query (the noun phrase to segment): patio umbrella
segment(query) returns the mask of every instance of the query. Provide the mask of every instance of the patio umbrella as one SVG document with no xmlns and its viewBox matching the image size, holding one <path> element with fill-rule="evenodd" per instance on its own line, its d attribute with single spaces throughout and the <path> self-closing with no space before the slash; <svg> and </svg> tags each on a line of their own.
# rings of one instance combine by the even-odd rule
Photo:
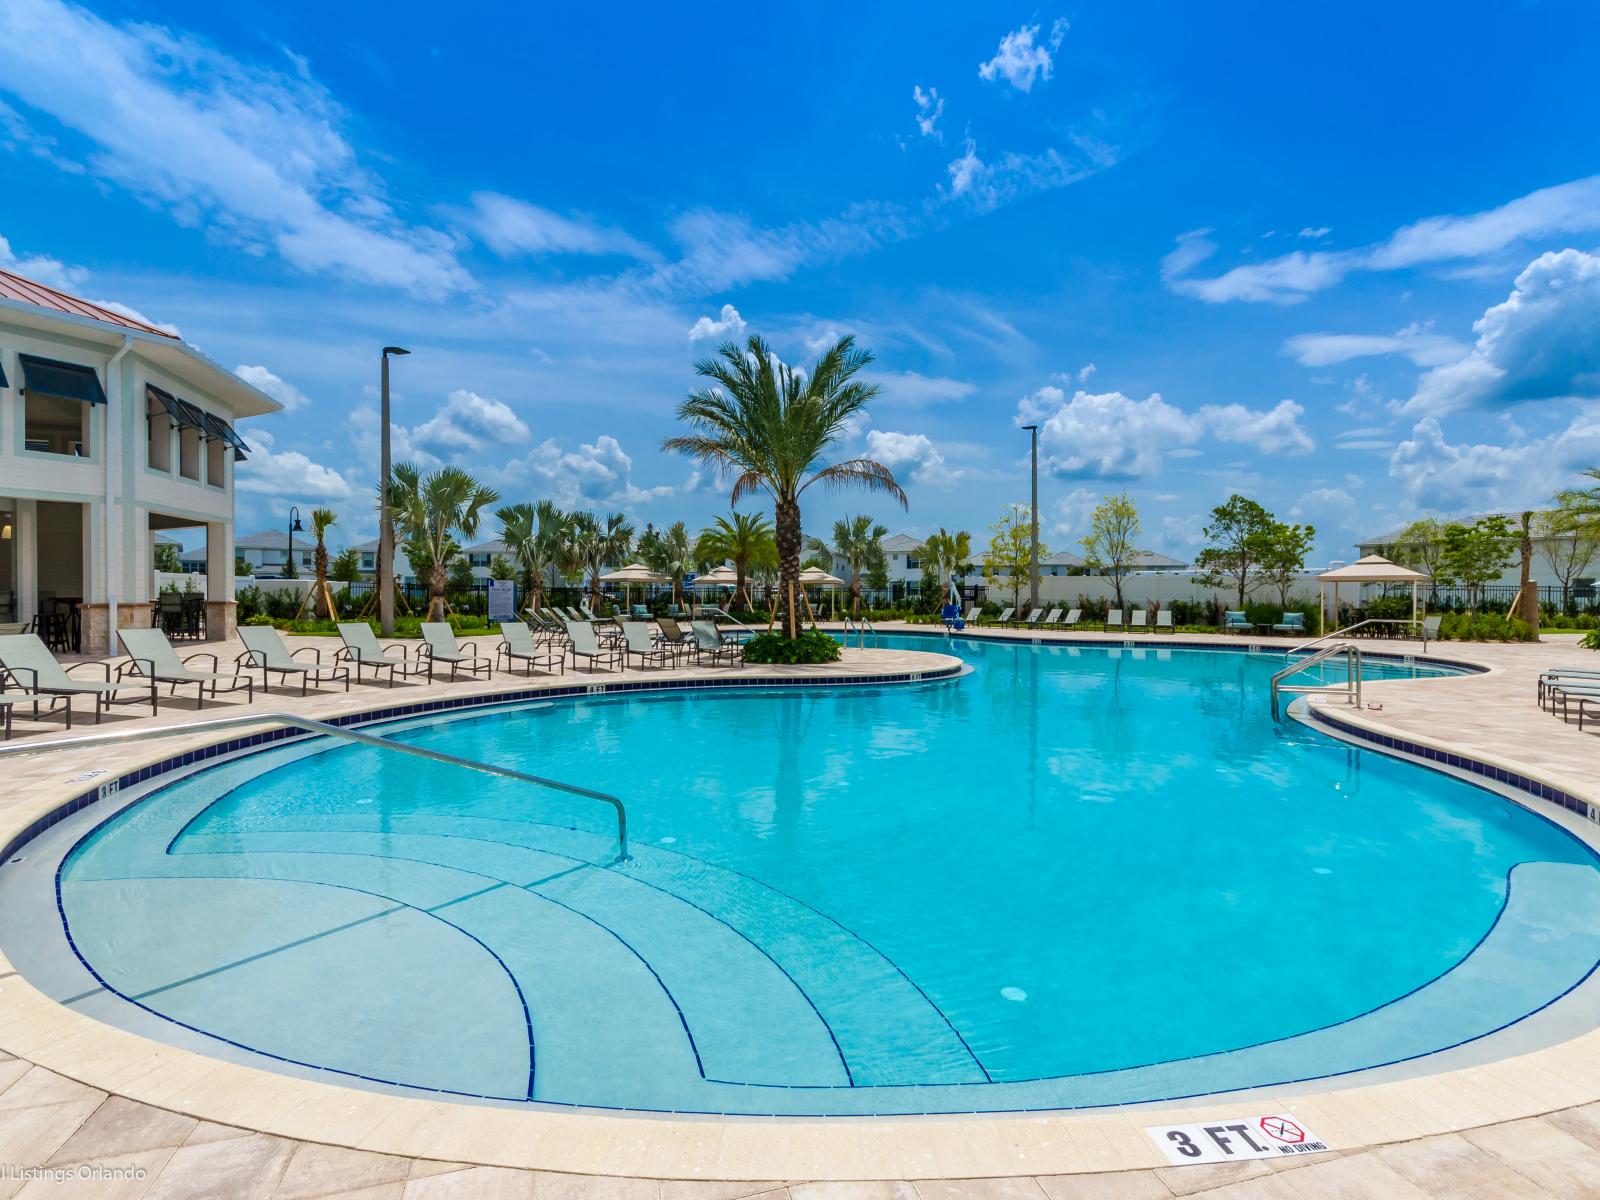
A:
<svg viewBox="0 0 1600 1200">
<path fill-rule="evenodd" d="M 800 571 L 799 580 L 802 587 L 817 586 L 833 590 L 846 586 L 844 581 L 817 567 L 810 567 Z M 815 613 L 812 620 L 815 621 Z"/>
<path fill-rule="evenodd" d="M 601 576 L 600 582 L 621 583 L 625 588 L 625 602 L 631 600 L 630 585 L 637 584 L 648 585 L 648 584 L 669 582 L 668 577 L 652 570 L 642 563 L 635 562 Z"/>
</svg>

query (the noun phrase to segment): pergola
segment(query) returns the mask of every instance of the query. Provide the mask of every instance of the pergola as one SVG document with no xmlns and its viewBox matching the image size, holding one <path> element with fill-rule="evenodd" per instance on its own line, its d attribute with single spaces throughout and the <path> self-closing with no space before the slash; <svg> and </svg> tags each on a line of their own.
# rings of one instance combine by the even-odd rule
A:
<svg viewBox="0 0 1600 1200">
<path fill-rule="evenodd" d="M 1421 589 L 1429 580 L 1428 575 L 1395 563 L 1379 555 L 1368 555 L 1346 566 L 1325 572 L 1318 577 L 1319 593 L 1319 635 L 1325 631 L 1325 593 L 1327 585 L 1332 584 L 1335 610 L 1337 615 L 1339 599 L 1339 589 L 1342 584 L 1362 585 L 1376 583 L 1410 583 L 1412 591 L 1412 621 L 1417 620 L 1421 601 Z"/>
</svg>

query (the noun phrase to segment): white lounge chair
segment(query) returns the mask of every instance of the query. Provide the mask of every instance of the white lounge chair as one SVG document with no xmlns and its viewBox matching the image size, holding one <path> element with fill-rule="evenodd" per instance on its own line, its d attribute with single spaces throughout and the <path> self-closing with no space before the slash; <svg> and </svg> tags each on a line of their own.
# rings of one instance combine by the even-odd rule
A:
<svg viewBox="0 0 1600 1200">
<path fill-rule="evenodd" d="M 341 678 L 348 693 L 352 676 L 348 666 L 323 664 L 321 648 L 311 646 L 303 647 L 291 653 L 274 626 L 239 626 L 238 634 L 246 649 L 236 660 L 236 665 L 263 670 L 263 691 L 270 691 L 269 677 L 274 671 L 280 675 L 280 683 L 286 683 L 291 674 L 300 676 L 302 696 L 307 695 L 309 683 L 338 682 Z M 314 658 L 315 666 L 299 661 L 299 656 L 310 653 Z"/>
<path fill-rule="evenodd" d="M 170 685 L 174 695 L 179 684 L 197 686 L 197 708 L 202 708 L 208 688 L 215 701 L 220 683 L 227 683 L 226 692 L 238 691 L 241 686 L 247 691 L 247 704 L 253 701 L 253 679 L 241 672 L 222 673 L 217 655 L 209 652 L 200 652 L 180 658 L 161 629 L 124 629 L 117 632 L 131 662 L 118 666 L 118 678 L 125 678 L 131 672 Z M 192 671 L 187 664 L 199 659 L 208 659 L 211 665 L 211 671 Z"/>
<path fill-rule="evenodd" d="M 621 664 L 622 657 L 620 649 L 608 644 L 601 644 L 592 625 L 585 621 L 569 621 L 566 626 L 575 668 L 580 658 L 588 660 L 587 670 L 593 672 L 598 664 L 610 669 Z"/>
<path fill-rule="evenodd" d="M 1063 628 L 1070 628 L 1080 624 L 1082 612 L 1080 608 L 1073 608 L 1068 611 L 1062 624 Z"/>
<path fill-rule="evenodd" d="M 343 646 L 337 657 L 354 665 L 357 680 L 365 667 L 373 670 L 375 680 L 383 670 L 388 672 L 388 686 L 394 686 L 396 673 L 402 676 L 427 675 L 430 669 L 428 662 L 421 656 L 410 656 L 400 647 L 384 647 L 379 643 L 371 626 L 362 621 L 337 624 Z"/>
<path fill-rule="evenodd" d="M 1107 630 L 1116 629 L 1120 629 L 1123 624 L 1123 610 L 1119 609 L 1109 610 L 1105 623 Z"/>
<path fill-rule="evenodd" d="M 154 715 L 158 709 L 157 687 L 154 680 L 136 684 L 112 681 L 109 663 L 85 662 L 63 668 L 37 634 L 0 635 L 0 669 L 18 688 L 35 696 L 60 696 L 70 702 L 71 696 L 84 695 L 93 698 L 95 722 L 99 722 L 102 712 L 109 712 L 111 703 L 141 703 L 148 699 Z M 85 680 L 71 676 L 71 670 L 97 668 L 104 672 L 102 681 Z M 139 693 L 127 698 L 119 698 L 118 693 Z"/>
<path fill-rule="evenodd" d="M 496 658 L 505 660 L 502 669 L 509 671 L 514 661 L 524 661 L 527 665 L 527 674 L 532 675 L 536 668 L 546 669 L 552 673 L 565 673 L 565 650 L 548 641 L 541 646 L 526 623 L 513 621 L 501 621 L 500 630 L 503 640 L 497 649 Z"/>
<path fill-rule="evenodd" d="M 1128 626 L 1130 630 L 1138 630 L 1142 631 L 1148 629 L 1147 618 L 1147 612 L 1143 607 L 1130 611 Z"/>
<path fill-rule="evenodd" d="M 434 663 L 449 663 L 451 670 L 451 680 L 455 679 L 462 669 L 474 674 L 481 673 L 487 678 L 492 674 L 493 660 L 478 653 L 477 646 L 471 642 L 458 644 L 453 628 L 447 622 L 422 622 L 421 629 L 423 640 L 422 654 L 429 665 L 429 681 L 434 680 Z"/>
<path fill-rule="evenodd" d="M 996 625 L 1006 625 L 1014 612 L 1014 607 L 1006 607 L 992 623 Z"/>
<path fill-rule="evenodd" d="M 624 636 L 623 654 L 625 666 L 631 658 L 638 658 L 641 667 L 654 663 L 664 669 L 674 656 L 673 651 L 663 643 L 658 644 L 647 622 L 640 620 L 626 620 L 621 623 Z"/>
<path fill-rule="evenodd" d="M 1158 629 L 1173 629 L 1173 617 L 1170 609 L 1163 608 L 1158 610 L 1156 617 L 1155 627 Z"/>
<path fill-rule="evenodd" d="M 1059 606 L 1050 610 L 1042 621 L 1042 625 L 1048 627 L 1058 627 L 1061 621 L 1062 610 Z"/>
</svg>

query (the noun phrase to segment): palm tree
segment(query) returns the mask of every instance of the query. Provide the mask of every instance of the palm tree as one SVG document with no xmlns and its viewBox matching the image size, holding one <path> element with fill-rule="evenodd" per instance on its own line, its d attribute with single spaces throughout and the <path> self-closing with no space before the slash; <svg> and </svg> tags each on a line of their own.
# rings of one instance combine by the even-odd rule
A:
<svg viewBox="0 0 1600 1200">
<path fill-rule="evenodd" d="M 951 534 L 941 526 L 937 533 L 926 539 L 923 550 L 923 561 L 932 564 L 934 575 L 942 588 L 947 586 L 955 576 L 964 574 L 969 567 L 972 550 L 970 534 L 964 530 Z"/>
<path fill-rule="evenodd" d="M 396 523 L 407 543 L 414 544 L 426 559 L 429 590 L 428 620 L 444 620 L 446 587 L 451 563 L 460 553 L 460 546 L 450 533 L 458 529 L 466 540 L 475 537 L 483 510 L 499 501 L 499 494 L 459 467 L 445 466 L 424 476 L 417 464 L 399 463 L 393 468 L 391 494 Z"/>
<path fill-rule="evenodd" d="M 808 540 L 808 549 L 826 555 L 828 559 L 843 562 L 848 570 L 852 616 L 860 612 L 863 574 L 883 555 L 882 540 L 888 536 L 888 529 L 864 514 L 835 521 L 831 544 L 814 537 Z"/>
<path fill-rule="evenodd" d="M 324 604 L 329 608 L 327 619 L 336 619 L 337 615 L 331 608 L 332 603 L 328 588 L 330 558 L 325 542 L 325 531 L 337 523 L 337 515 L 332 509 L 318 508 L 311 513 L 312 528 L 316 542 L 314 556 L 315 579 L 312 612 L 314 619 Z"/>
<path fill-rule="evenodd" d="M 779 361 L 762 338 L 752 335 L 743 349 L 731 341 L 720 348 L 718 356 L 697 362 L 695 372 L 713 385 L 695 390 L 679 405 L 677 414 L 694 432 L 664 440 L 663 449 L 687 454 L 708 468 L 734 475 L 731 503 L 752 492 L 765 491 L 773 498 L 785 636 L 797 638 L 801 630 L 798 594 L 802 535 L 800 498 L 811 485 L 843 486 L 853 484 L 889 494 L 906 506 L 907 498 L 888 467 L 865 457 L 827 464 L 824 457 L 844 436 L 848 423 L 879 393 L 876 387 L 852 378 L 873 360 L 869 351 L 856 349 L 853 337 L 843 337 L 805 373 Z"/>
<path fill-rule="evenodd" d="M 528 607 L 541 608 L 544 597 L 544 580 L 546 575 L 554 576 L 561 564 L 569 516 L 550 500 L 540 500 L 537 504 L 521 503 L 500 508 L 496 514 L 502 525 L 502 538 L 523 571 Z"/>
<path fill-rule="evenodd" d="M 685 577 L 695 569 L 696 559 L 684 521 L 676 521 L 661 538 L 661 560 L 659 570 L 670 578 L 673 588 L 673 604 L 682 604 L 682 587 Z"/>
<path fill-rule="evenodd" d="M 728 517 L 716 516 L 713 525 L 702 530 L 697 540 L 694 553 L 699 566 L 731 563 L 736 576 L 735 601 L 742 597 L 747 609 L 754 606 L 747 588 L 747 579 L 755 568 L 777 565 L 777 554 L 773 530 L 764 513 L 746 514 L 734 511 Z"/>
<path fill-rule="evenodd" d="M 622 565 L 633 545 L 633 528 L 620 513 L 609 514 L 603 526 L 592 513 L 580 512 L 572 515 L 570 531 L 570 552 L 574 563 L 587 577 L 592 606 L 598 606 L 602 599 L 600 576 L 605 567 Z"/>
</svg>

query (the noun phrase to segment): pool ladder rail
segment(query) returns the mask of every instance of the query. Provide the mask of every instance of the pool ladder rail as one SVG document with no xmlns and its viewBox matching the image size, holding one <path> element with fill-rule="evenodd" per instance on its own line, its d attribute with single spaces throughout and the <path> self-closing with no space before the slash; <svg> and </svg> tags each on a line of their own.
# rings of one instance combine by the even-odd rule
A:
<svg viewBox="0 0 1600 1200">
<path fill-rule="evenodd" d="M 395 751 L 600 802 L 609 806 L 615 811 L 618 852 L 614 864 L 629 861 L 626 808 L 616 796 L 489 763 L 464 758 L 342 726 L 281 712 L 266 712 L 172 725 L 0 746 L 0 760 L 9 757 L 206 733 L 265 724 L 285 725 L 314 734 Z"/>
<path fill-rule="evenodd" d="M 1271 706 L 1274 719 L 1280 718 L 1280 694 L 1344 694 L 1348 703 L 1359 709 L 1361 705 L 1362 673 L 1362 661 L 1360 648 L 1350 641 L 1328 645 L 1315 653 L 1291 663 L 1274 674 L 1271 681 Z M 1346 679 L 1343 683 L 1314 685 L 1290 685 L 1284 682 L 1294 676 L 1339 655 L 1344 655 L 1346 662 Z"/>
</svg>

